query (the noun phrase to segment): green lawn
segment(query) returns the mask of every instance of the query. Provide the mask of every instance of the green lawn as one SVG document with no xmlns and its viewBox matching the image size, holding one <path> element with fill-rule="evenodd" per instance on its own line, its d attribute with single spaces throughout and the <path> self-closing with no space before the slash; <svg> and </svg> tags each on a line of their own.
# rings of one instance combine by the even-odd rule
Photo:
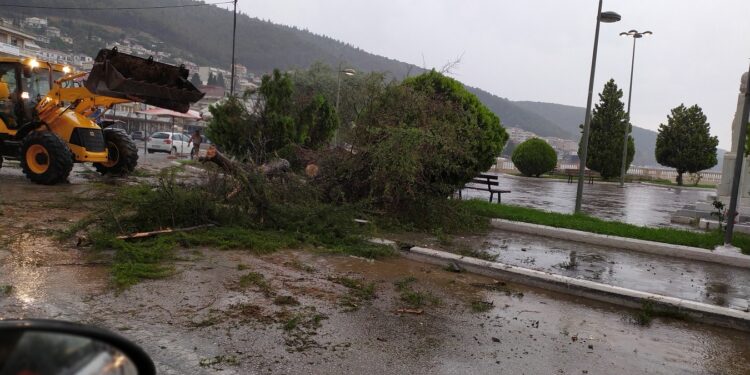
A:
<svg viewBox="0 0 750 375">
<path fill-rule="evenodd" d="M 709 249 L 713 249 L 718 245 L 723 244 L 723 234 L 717 231 L 707 232 L 694 232 L 677 229 L 644 227 L 620 222 L 603 220 L 583 214 L 567 214 L 555 213 L 523 207 L 491 203 L 479 200 L 469 200 L 461 203 L 468 209 L 475 214 L 482 216 L 570 229 L 602 234 L 687 246 Z M 742 249 L 743 253 L 750 254 L 750 236 L 736 233 L 734 237 L 733 245 Z"/>
</svg>

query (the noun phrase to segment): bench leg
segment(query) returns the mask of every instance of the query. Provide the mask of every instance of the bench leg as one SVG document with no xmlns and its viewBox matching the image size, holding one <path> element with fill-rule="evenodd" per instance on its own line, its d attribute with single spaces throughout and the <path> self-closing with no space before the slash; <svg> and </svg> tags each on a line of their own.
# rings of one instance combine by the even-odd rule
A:
<svg viewBox="0 0 750 375">
<path fill-rule="evenodd" d="M 498 199 L 497 203 L 500 204 L 501 204 L 501 201 L 502 193 L 498 193 Z"/>
<path fill-rule="evenodd" d="M 462 200 L 462 189 L 459 189 L 458 192 L 459 200 Z"/>
<path fill-rule="evenodd" d="M 489 201 L 491 203 L 493 201 L 494 193 L 490 192 L 490 196 Z"/>
</svg>

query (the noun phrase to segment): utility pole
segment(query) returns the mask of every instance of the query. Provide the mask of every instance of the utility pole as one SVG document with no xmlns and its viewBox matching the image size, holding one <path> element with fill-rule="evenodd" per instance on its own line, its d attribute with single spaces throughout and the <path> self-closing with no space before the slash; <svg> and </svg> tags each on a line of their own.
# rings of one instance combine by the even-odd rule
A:
<svg viewBox="0 0 750 375">
<path fill-rule="evenodd" d="M 651 35 L 652 31 L 646 31 L 641 33 L 636 30 L 632 30 L 620 33 L 620 36 L 633 36 L 633 42 L 631 64 L 629 91 L 627 111 L 628 117 L 628 123 L 625 130 L 622 157 L 620 180 L 620 188 L 624 187 L 624 181 L 627 170 L 627 160 L 628 140 L 629 138 L 631 125 L 630 120 L 630 116 L 632 97 L 633 77 L 636 43 L 637 39 L 641 38 L 645 35 Z"/>
<path fill-rule="evenodd" d="M 235 49 L 236 31 L 237 9 L 237 0 L 234 0 L 233 23 L 232 51 L 231 72 L 230 96 L 234 96 L 235 71 Z"/>
<path fill-rule="evenodd" d="M 611 23 L 616 22 L 621 19 L 620 15 L 614 12 L 606 12 L 602 13 L 602 0 L 600 0 L 598 5 L 596 25 L 593 52 L 591 67 L 586 110 L 583 131 L 581 139 L 581 153 L 579 156 L 579 166 L 575 206 L 574 213 L 580 213 L 581 207 L 586 164 L 587 160 L 588 146 L 591 117 L 591 110 L 597 55 L 600 25 L 602 22 Z"/>
<path fill-rule="evenodd" d="M 736 153 L 729 206 L 727 214 L 727 223 L 724 242 L 725 246 L 730 246 L 732 242 L 735 216 L 739 216 L 736 211 L 737 207 L 740 181 L 742 173 L 742 166 L 745 159 L 745 148 L 747 125 L 750 115 L 750 69 L 749 67 L 744 96 L 745 96 L 742 115 L 740 121 L 740 131 L 737 140 Z"/>
</svg>

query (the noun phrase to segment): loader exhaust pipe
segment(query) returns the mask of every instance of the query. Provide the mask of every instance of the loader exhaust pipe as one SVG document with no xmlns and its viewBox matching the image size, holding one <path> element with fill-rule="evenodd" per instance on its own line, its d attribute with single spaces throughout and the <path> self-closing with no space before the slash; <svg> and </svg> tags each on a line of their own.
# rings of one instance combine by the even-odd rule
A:
<svg viewBox="0 0 750 375">
<path fill-rule="evenodd" d="M 176 66 L 154 61 L 152 57 L 147 59 L 119 52 L 116 47 L 112 49 L 101 49 L 94 60 L 94 65 L 84 85 L 91 92 L 98 95 L 130 100 L 184 113 L 188 111 L 190 104 L 195 103 L 205 95 L 188 80 L 189 72 L 184 66 Z"/>
</svg>

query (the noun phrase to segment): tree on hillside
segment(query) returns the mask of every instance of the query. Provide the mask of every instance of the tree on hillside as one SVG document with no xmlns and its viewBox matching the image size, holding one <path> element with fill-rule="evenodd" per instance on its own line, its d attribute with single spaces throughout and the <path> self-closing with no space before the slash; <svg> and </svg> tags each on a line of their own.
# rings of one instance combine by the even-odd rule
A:
<svg viewBox="0 0 750 375">
<path fill-rule="evenodd" d="M 501 156 L 505 158 L 511 158 L 513 154 L 513 153 L 518 145 L 514 142 L 512 140 L 508 140 L 508 141 L 502 151 Z"/>
<path fill-rule="evenodd" d="M 197 87 L 202 85 L 202 82 L 199 74 L 196 72 L 197 73 L 193 73 L 193 74 L 190 81 L 193 85 Z"/>
<path fill-rule="evenodd" d="M 695 173 L 710 168 L 717 164 L 717 155 L 718 137 L 710 135 L 710 125 L 701 108 L 696 105 L 687 108 L 683 104 L 671 110 L 667 123 L 660 125 L 657 137 L 655 155 L 658 163 L 665 166 L 675 168 L 678 174 L 677 179 L 678 185 L 683 185 L 683 176 L 684 172 Z"/>
<path fill-rule="evenodd" d="M 220 71 L 216 79 L 216 85 L 221 86 L 226 88 L 226 82 L 222 73 Z"/>
<path fill-rule="evenodd" d="M 591 121 L 586 165 L 589 169 L 599 172 L 604 179 L 620 176 L 622 160 L 623 138 L 625 131 L 630 129 L 629 119 L 621 99 L 624 94 L 611 78 L 605 85 L 603 91 L 599 95 L 599 101 L 594 108 Z M 628 136 L 628 149 L 626 163 L 626 169 L 633 160 L 635 152 L 633 137 Z"/>
<path fill-rule="evenodd" d="M 216 77 L 213 73 L 209 73 L 209 76 L 207 81 L 207 85 L 211 86 L 215 86 L 217 85 L 217 81 Z"/>
</svg>

